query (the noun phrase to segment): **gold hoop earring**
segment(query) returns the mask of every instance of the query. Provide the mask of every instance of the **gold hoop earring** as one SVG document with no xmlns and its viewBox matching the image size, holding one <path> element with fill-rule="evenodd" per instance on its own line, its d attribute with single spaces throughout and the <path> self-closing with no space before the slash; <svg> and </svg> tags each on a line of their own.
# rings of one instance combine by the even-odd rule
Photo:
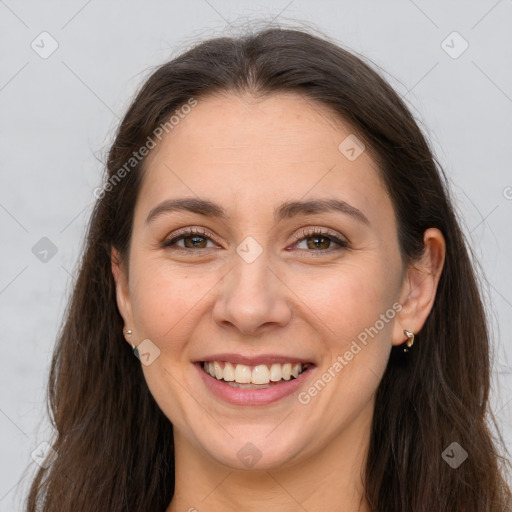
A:
<svg viewBox="0 0 512 512">
<path fill-rule="evenodd" d="M 406 347 L 404 347 L 404 352 L 408 352 L 411 347 L 412 347 L 414 343 L 415 335 L 413 332 L 406 330 L 403 331 L 406 336 L 407 336 L 407 340 L 405 341 Z"/>
</svg>

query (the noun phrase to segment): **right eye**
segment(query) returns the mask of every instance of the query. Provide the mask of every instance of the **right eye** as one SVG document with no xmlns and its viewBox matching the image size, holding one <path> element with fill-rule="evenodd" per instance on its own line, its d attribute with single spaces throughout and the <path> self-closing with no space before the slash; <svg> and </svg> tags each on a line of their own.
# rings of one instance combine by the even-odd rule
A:
<svg viewBox="0 0 512 512">
<path fill-rule="evenodd" d="M 212 240 L 208 237 L 204 231 L 200 231 L 196 229 L 188 229 L 184 231 L 163 243 L 163 247 L 172 248 L 174 246 L 179 250 L 187 251 L 197 249 L 203 249 L 212 248 L 206 246 L 209 240 L 213 244 Z M 183 240 L 183 245 L 178 245 L 176 244 Z M 216 248 L 216 245 L 212 246 Z"/>
</svg>

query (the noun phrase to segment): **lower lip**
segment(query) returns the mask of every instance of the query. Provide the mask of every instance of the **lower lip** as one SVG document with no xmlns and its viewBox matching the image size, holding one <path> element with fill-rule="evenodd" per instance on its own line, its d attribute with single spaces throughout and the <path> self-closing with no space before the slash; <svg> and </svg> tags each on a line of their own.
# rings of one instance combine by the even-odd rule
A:
<svg viewBox="0 0 512 512">
<path fill-rule="evenodd" d="M 226 383 L 211 376 L 203 370 L 202 363 L 199 362 L 194 364 L 198 371 L 206 386 L 214 395 L 223 400 L 234 405 L 254 406 L 259 405 L 265 405 L 273 403 L 296 392 L 306 381 L 312 373 L 314 366 L 310 365 L 305 371 L 296 378 L 288 381 L 282 381 L 281 383 L 262 389 L 244 389 L 232 387 Z"/>
</svg>

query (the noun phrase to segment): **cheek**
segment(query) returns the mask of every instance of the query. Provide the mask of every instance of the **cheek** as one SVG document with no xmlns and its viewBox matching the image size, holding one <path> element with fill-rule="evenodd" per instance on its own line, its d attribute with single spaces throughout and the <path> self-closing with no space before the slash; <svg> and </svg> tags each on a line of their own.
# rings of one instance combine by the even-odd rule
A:
<svg viewBox="0 0 512 512">
<path fill-rule="evenodd" d="M 363 330 L 372 325 L 392 306 L 394 287 L 390 285 L 391 268 L 386 272 L 380 262 L 372 258 L 365 258 L 353 263 L 348 261 L 330 269 L 324 269 L 320 272 L 316 271 L 314 275 L 303 276 L 296 279 L 294 290 L 303 303 L 314 313 L 317 322 L 321 322 L 331 336 L 343 343 L 358 335 Z"/>
<path fill-rule="evenodd" d="M 163 351 L 179 350 L 186 341 L 189 335 L 197 324 L 197 319 L 206 306 L 208 299 L 208 291 L 213 288 L 218 280 L 212 272 L 202 272 L 200 276 L 184 269 L 171 268 L 169 262 L 145 257 L 143 264 L 134 262 L 134 269 L 130 292 L 132 299 L 132 308 L 134 319 L 140 335 L 150 339 Z M 168 340 L 173 340 L 171 345 Z"/>
<path fill-rule="evenodd" d="M 307 297 L 304 301 L 315 315 L 309 315 L 322 333 L 324 356 L 323 360 L 322 379 L 333 383 L 329 385 L 330 391 L 322 395 L 321 400 L 332 401 L 340 406 L 335 410 L 358 411 L 371 398 L 384 372 L 391 349 L 391 336 L 393 321 L 396 313 L 393 308 L 394 288 L 390 282 L 393 271 L 389 266 L 386 270 L 378 257 L 360 258 L 357 263 L 348 261 L 331 272 L 327 272 L 323 275 L 317 274 L 315 279 L 301 280 L 300 297 Z M 336 421 L 335 414 L 330 420 Z"/>
<path fill-rule="evenodd" d="M 322 334 L 323 345 L 319 350 L 323 351 L 322 366 L 315 381 L 298 397 L 301 404 L 305 404 L 309 420 L 331 425 L 334 430 L 347 425 L 371 403 L 386 367 L 391 347 L 390 337 L 395 311 L 392 307 L 393 298 L 386 276 L 379 264 L 371 265 L 368 261 L 363 265 L 349 264 L 341 266 L 327 277 L 311 281 L 301 289 L 301 296 L 308 296 L 306 303 L 314 312 L 308 316 Z"/>
</svg>

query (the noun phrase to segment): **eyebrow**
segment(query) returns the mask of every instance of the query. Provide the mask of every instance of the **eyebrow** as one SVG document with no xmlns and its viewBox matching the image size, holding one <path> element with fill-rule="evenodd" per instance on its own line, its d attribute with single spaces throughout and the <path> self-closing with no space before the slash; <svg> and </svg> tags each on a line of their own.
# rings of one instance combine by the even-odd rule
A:
<svg viewBox="0 0 512 512">
<path fill-rule="evenodd" d="M 282 204 L 274 210 L 274 218 L 276 222 L 301 215 L 309 215 L 334 211 L 343 213 L 352 217 L 363 224 L 370 225 L 368 218 L 364 215 L 362 211 L 342 200 L 329 198 L 327 199 L 318 199 L 302 201 L 288 201 Z M 166 200 L 159 204 L 151 210 L 146 220 L 146 224 L 148 224 L 161 215 L 167 213 L 178 211 L 189 212 L 221 219 L 226 219 L 227 215 L 225 209 L 221 206 L 209 200 L 197 198 L 177 198 Z"/>
</svg>

